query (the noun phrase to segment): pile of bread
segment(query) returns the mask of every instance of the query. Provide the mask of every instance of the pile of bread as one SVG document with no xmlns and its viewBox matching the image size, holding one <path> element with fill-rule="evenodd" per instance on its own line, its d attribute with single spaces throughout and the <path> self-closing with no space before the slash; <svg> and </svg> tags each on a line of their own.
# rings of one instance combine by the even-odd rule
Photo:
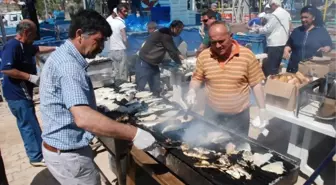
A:
<svg viewBox="0 0 336 185">
<path fill-rule="evenodd" d="M 301 86 L 302 84 L 306 84 L 310 82 L 310 79 L 303 75 L 302 73 L 298 72 L 296 73 L 287 73 L 275 75 L 271 75 L 269 78 L 273 80 L 277 80 L 282 82 L 292 84 L 296 86 Z"/>
</svg>

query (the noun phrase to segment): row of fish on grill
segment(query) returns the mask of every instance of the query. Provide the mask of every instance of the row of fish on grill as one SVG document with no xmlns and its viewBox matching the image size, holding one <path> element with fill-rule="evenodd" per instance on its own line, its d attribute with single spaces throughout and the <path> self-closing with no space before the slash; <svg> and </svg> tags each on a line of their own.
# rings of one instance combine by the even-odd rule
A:
<svg viewBox="0 0 336 185">
<path fill-rule="evenodd" d="M 184 142 L 180 147 L 184 155 L 193 158 L 197 161 L 194 165 L 197 168 L 209 168 L 216 169 L 220 171 L 228 174 L 235 179 L 246 178 L 244 179 L 248 180 L 252 179 L 252 171 L 256 168 L 260 168 L 264 171 L 273 173 L 278 175 L 282 175 L 286 171 L 282 161 L 271 162 L 271 159 L 274 155 L 270 153 L 253 153 L 251 150 L 251 146 L 247 143 L 242 143 L 237 146 L 231 142 L 225 145 L 225 150 L 223 153 L 205 148 L 206 147 L 192 147 Z"/>
<path fill-rule="evenodd" d="M 95 94 L 97 106 L 101 108 L 106 112 L 117 112 L 130 115 L 134 115 L 139 121 L 145 123 L 157 121 L 159 113 L 165 113 L 174 109 L 174 107 L 159 97 L 153 96 L 152 92 L 146 91 L 142 91 L 140 92 L 136 90 L 136 84 L 132 83 L 122 83 L 118 88 L 105 87 L 99 88 L 95 90 Z M 168 99 L 172 97 L 172 93 L 168 92 L 163 96 Z"/>
<path fill-rule="evenodd" d="M 183 143 L 180 147 L 184 155 L 195 159 L 198 161 L 193 165 L 197 168 L 210 168 L 217 169 L 232 176 L 235 179 L 239 179 L 243 177 L 248 180 L 252 178 L 252 174 L 249 172 L 258 167 L 262 170 L 280 175 L 284 173 L 285 171 L 282 161 L 270 162 L 270 159 L 274 156 L 270 153 L 261 154 L 259 153 L 252 153 L 250 145 L 248 143 L 244 143 L 237 146 L 231 142 L 227 144 L 223 153 L 197 146 L 196 147 Z M 138 92 L 135 88 L 137 84 L 131 83 L 123 83 L 117 88 L 103 87 L 95 90 L 96 101 L 98 106 L 106 112 L 118 112 L 126 114 L 133 114 L 138 119 L 139 124 L 143 124 L 148 127 L 158 124 L 164 120 L 161 119 L 166 118 L 170 119 L 179 111 L 173 106 L 164 101 L 160 98 L 153 96 L 151 92 L 146 91 Z M 218 137 L 210 136 L 207 138 L 212 138 L 210 142 L 216 143 L 226 140 L 227 136 L 219 136 Z M 176 126 L 174 125 L 170 125 L 163 129 L 162 133 L 168 132 L 174 130 Z M 192 117 L 188 116 L 188 120 L 182 116 L 174 118 L 180 120 L 180 123 L 191 121 Z M 173 95 L 166 93 L 165 98 L 169 99 Z M 231 159 L 235 157 L 235 161 Z"/>
</svg>

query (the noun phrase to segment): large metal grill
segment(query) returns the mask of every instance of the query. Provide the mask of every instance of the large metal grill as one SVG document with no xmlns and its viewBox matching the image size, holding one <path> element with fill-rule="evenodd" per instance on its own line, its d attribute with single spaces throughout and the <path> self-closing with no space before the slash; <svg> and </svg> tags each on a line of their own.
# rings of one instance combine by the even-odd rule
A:
<svg viewBox="0 0 336 185">
<path fill-rule="evenodd" d="M 299 169 L 299 160 L 280 154 L 259 144 L 255 141 L 241 136 L 216 124 L 203 119 L 203 117 L 195 113 L 189 112 L 193 118 L 191 121 L 183 123 L 175 118 L 179 116 L 183 116 L 185 113 L 182 109 L 177 115 L 167 121 L 155 125 L 150 127 L 144 125 L 139 122 L 135 114 L 130 114 L 115 112 L 104 113 L 111 118 L 120 122 L 130 123 L 142 128 L 152 133 L 157 140 L 159 144 L 151 150 L 158 152 L 162 155 L 152 155 L 152 157 L 169 168 L 180 179 L 187 184 L 194 185 L 255 185 L 278 184 L 289 185 L 295 183 L 298 177 Z M 201 147 L 216 151 L 224 154 L 226 152 L 225 147 L 228 142 L 243 142 L 249 144 L 253 153 L 271 153 L 273 156 L 269 162 L 282 161 L 285 171 L 283 174 L 279 175 L 269 172 L 263 171 L 259 166 L 252 169 L 248 168 L 244 169 L 252 175 L 252 178 L 248 180 L 243 177 L 236 179 L 230 175 L 217 169 L 203 168 L 194 167 L 198 159 L 186 156 L 178 146 L 184 141 L 183 135 L 187 130 L 196 126 L 198 124 L 203 125 L 204 129 L 195 134 L 195 138 L 205 134 L 211 131 L 218 131 L 230 133 L 231 138 L 223 143 L 217 144 L 211 144 L 209 143 Z M 171 124 L 181 124 L 180 128 L 167 132 L 163 135 L 162 130 Z M 241 159 L 241 153 L 230 155 L 230 160 L 234 165 L 238 159 Z M 117 104 L 125 104 L 128 102 L 122 101 Z M 176 110 L 180 110 L 179 106 L 175 104 Z M 115 85 L 113 88 L 117 90 L 119 85 Z M 164 100 L 168 104 L 172 104 L 170 101 Z"/>
<path fill-rule="evenodd" d="M 218 127 L 206 121 L 197 114 L 193 114 L 194 118 L 192 121 L 183 124 L 182 128 L 163 134 L 161 133 L 163 129 L 170 124 L 172 124 L 172 120 L 158 124 L 150 128 L 147 128 L 142 125 L 137 125 L 151 132 L 159 142 L 167 143 L 168 138 L 171 142 L 169 143 L 181 143 L 183 140 L 182 136 L 185 130 L 198 124 L 204 124 L 208 128 L 204 130 L 206 132 L 210 130 L 217 131 L 221 129 L 224 132 L 229 132 L 232 138 L 224 143 L 218 144 L 208 144 L 203 148 L 205 148 L 225 153 L 225 145 L 231 141 L 236 141 L 246 142 L 250 144 L 253 154 L 254 152 L 263 153 L 270 153 L 274 155 L 269 162 L 282 161 L 286 172 L 280 176 L 274 173 L 263 171 L 259 166 L 252 170 L 248 170 L 252 176 L 252 179 L 248 180 L 244 178 L 235 179 L 229 174 L 222 172 L 217 169 L 205 168 L 198 168 L 193 165 L 199 160 L 184 155 L 182 149 L 171 147 L 173 148 L 157 149 L 153 149 L 157 151 L 160 150 L 163 154 L 158 156 L 153 156 L 155 159 L 164 164 L 182 180 L 187 184 L 198 185 L 214 185 L 246 185 L 281 184 L 287 185 L 294 184 L 298 178 L 299 168 L 299 160 L 292 159 L 287 156 L 281 154 L 262 146 L 253 140 L 242 137 L 234 133 L 219 126 Z M 241 154 L 236 154 L 231 157 L 230 160 L 234 161 L 241 158 Z M 204 133 L 195 133 L 195 137 Z"/>
</svg>

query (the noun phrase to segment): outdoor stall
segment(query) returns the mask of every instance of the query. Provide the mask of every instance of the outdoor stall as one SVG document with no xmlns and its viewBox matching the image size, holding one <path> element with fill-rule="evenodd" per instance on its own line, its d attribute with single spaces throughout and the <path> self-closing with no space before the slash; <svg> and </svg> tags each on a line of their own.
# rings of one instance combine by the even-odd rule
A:
<svg viewBox="0 0 336 185">
<path fill-rule="evenodd" d="M 128 155 L 124 152 L 128 147 L 127 142 L 122 146 L 111 145 L 112 138 L 99 137 L 99 139 L 106 148 L 110 151 L 115 151 L 114 154 L 118 153 L 122 156 L 127 156 L 128 172 L 127 184 L 131 184 L 135 181 L 134 172 L 134 161 L 138 164 L 137 166 L 145 169 L 157 181 L 162 184 L 170 184 L 175 181 L 178 184 L 208 185 L 219 184 L 256 184 L 260 185 L 265 184 L 294 184 L 297 180 L 299 168 L 299 160 L 276 152 L 259 144 L 255 141 L 241 136 L 214 123 L 204 119 L 202 116 L 192 112 L 186 111 L 179 105 L 167 100 L 172 94 L 165 94 L 162 98 L 153 97 L 149 91 L 137 92 L 133 83 L 120 83 L 107 87 L 99 88 L 95 90 L 98 108 L 101 112 L 113 119 L 125 123 L 130 123 L 148 131 L 156 138 L 156 143 L 151 147 L 142 151 L 133 148 Z M 121 164 L 116 164 L 117 168 L 122 169 Z M 146 163 L 155 164 L 155 167 Z M 118 172 L 118 178 L 121 172 Z"/>
</svg>

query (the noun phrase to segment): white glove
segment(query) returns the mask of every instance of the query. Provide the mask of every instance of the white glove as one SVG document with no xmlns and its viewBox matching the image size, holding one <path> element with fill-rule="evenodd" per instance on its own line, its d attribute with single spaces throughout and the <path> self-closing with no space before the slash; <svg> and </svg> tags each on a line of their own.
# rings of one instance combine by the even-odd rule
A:
<svg viewBox="0 0 336 185">
<path fill-rule="evenodd" d="M 40 79 L 39 76 L 30 74 L 28 81 L 38 86 L 39 86 Z"/>
<path fill-rule="evenodd" d="M 136 135 L 133 140 L 134 147 L 135 145 L 137 148 L 142 150 L 143 149 L 150 147 L 155 141 L 155 139 L 150 133 L 139 128 L 138 127 Z"/>
<path fill-rule="evenodd" d="M 264 108 L 260 109 L 259 110 L 260 126 L 260 128 L 263 128 L 269 124 L 269 122 L 266 109 L 262 109 Z"/>
<path fill-rule="evenodd" d="M 261 133 L 262 134 L 266 137 L 269 133 L 269 130 L 265 128 L 269 123 L 269 121 L 267 115 L 267 111 L 264 109 L 259 109 L 259 116 L 257 117 L 253 120 L 252 121 L 252 125 L 257 128 L 260 129 Z"/>
<path fill-rule="evenodd" d="M 192 105 L 194 105 L 196 102 L 196 91 L 194 89 L 190 89 L 187 94 L 186 98 L 187 104 Z"/>
</svg>

